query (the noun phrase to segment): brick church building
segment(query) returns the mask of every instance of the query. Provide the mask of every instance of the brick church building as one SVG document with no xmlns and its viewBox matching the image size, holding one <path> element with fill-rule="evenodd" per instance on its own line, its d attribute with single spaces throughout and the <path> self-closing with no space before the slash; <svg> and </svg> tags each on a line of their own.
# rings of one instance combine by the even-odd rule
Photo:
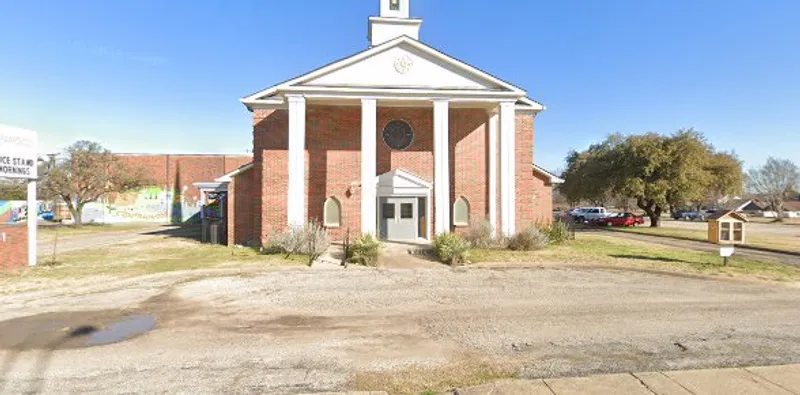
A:
<svg viewBox="0 0 800 395">
<path fill-rule="evenodd" d="M 409 0 L 380 0 L 380 16 L 369 18 L 368 49 L 240 99 L 253 116 L 253 161 L 219 179 L 228 183 L 228 244 L 264 243 L 269 236 L 290 226 L 301 226 L 312 220 L 324 223 L 333 239 L 342 239 L 347 229 L 352 236 L 367 232 L 388 240 L 427 240 L 436 234 L 463 230 L 472 218 L 487 218 L 501 234 L 511 234 L 538 221 L 550 221 L 552 206 L 552 185 L 558 178 L 534 165 L 534 119 L 545 107 L 529 97 L 525 90 L 429 46 L 418 40 L 422 20 L 409 17 Z"/>
</svg>

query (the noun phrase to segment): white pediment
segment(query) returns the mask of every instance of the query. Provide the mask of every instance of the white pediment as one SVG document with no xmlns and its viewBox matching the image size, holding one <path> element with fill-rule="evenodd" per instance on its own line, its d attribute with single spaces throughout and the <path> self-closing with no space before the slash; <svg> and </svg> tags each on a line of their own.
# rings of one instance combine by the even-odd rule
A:
<svg viewBox="0 0 800 395">
<path fill-rule="evenodd" d="M 470 65 L 460 61 L 407 36 L 402 36 L 318 69 L 242 98 L 244 105 L 263 104 L 273 104 L 280 105 L 282 99 L 273 96 L 288 92 L 299 94 L 318 91 L 333 92 L 350 92 L 354 90 L 368 92 L 434 92 L 438 91 L 459 92 L 463 94 L 483 93 L 523 99 L 526 94 L 524 90 L 497 78 Z"/>
<path fill-rule="evenodd" d="M 427 195 L 431 188 L 431 183 L 413 174 L 402 169 L 397 169 L 378 176 L 378 196 L 420 196 Z"/>
<path fill-rule="evenodd" d="M 468 90 L 503 90 L 502 86 L 462 68 L 457 67 L 438 56 L 434 56 L 408 44 L 403 43 L 371 56 L 303 83 L 304 86 L 351 87 L 400 88 L 449 89 Z"/>
</svg>

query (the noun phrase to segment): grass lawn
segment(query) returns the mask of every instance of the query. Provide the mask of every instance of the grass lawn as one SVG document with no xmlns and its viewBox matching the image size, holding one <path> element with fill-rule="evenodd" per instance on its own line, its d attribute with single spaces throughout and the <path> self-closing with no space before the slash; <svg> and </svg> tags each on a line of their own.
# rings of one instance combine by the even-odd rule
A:
<svg viewBox="0 0 800 395">
<path fill-rule="evenodd" d="M 747 217 L 750 222 L 762 223 L 766 223 L 778 225 L 800 225 L 800 218 L 786 218 L 782 221 L 778 221 L 774 218 L 754 217 Z"/>
<path fill-rule="evenodd" d="M 71 225 L 55 224 L 38 225 L 39 235 L 51 237 L 57 233 L 59 237 L 65 237 L 101 233 L 107 232 L 126 231 L 158 226 L 161 224 L 137 223 L 122 223 L 118 224 L 85 224 L 79 227 Z"/>
<path fill-rule="evenodd" d="M 790 235 L 765 235 L 754 233 L 751 228 L 746 234 L 746 245 L 783 251 L 794 252 L 800 252 L 800 243 Z M 700 241 L 708 241 L 708 235 L 706 230 L 682 229 L 662 227 L 658 228 L 642 227 L 632 227 L 630 228 L 613 228 L 615 230 L 644 234 L 683 238 Z"/>
<path fill-rule="evenodd" d="M 142 242 L 60 253 L 53 264 L 49 256 L 41 256 L 39 266 L 31 268 L 26 268 L 19 272 L 0 273 L 0 289 L 9 292 L 21 289 L 31 290 L 41 288 L 43 284 L 56 280 L 74 280 L 96 276 L 103 276 L 119 278 L 140 275 L 176 271 L 215 268 L 232 268 L 286 265 L 306 265 L 306 256 L 265 255 L 252 248 L 229 248 L 225 246 L 204 244 L 188 239 L 169 237 L 158 237 Z"/>
<path fill-rule="evenodd" d="M 800 268 L 774 263 L 755 261 L 735 256 L 730 259 L 728 266 L 723 266 L 721 258 L 715 253 L 685 250 L 673 247 L 656 245 L 640 241 L 615 238 L 611 235 L 595 234 L 578 234 L 576 240 L 563 245 L 551 246 L 541 251 L 523 252 L 500 250 L 473 250 L 471 256 L 473 263 L 490 262 L 521 262 L 538 264 L 561 263 L 614 266 L 662 270 L 693 274 L 720 275 L 734 277 L 746 277 L 777 281 L 800 281 Z"/>
</svg>

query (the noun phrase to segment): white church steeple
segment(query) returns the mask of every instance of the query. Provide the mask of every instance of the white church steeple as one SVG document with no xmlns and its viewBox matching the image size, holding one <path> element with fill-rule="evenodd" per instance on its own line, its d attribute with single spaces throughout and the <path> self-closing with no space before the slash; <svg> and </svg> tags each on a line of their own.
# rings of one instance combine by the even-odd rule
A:
<svg viewBox="0 0 800 395">
<path fill-rule="evenodd" d="M 380 17 L 369 17 L 369 27 L 368 36 L 371 46 L 379 45 L 385 42 L 404 35 L 417 40 L 419 39 L 419 32 L 422 21 L 422 19 L 410 18 L 410 0 L 380 0 Z"/>
</svg>

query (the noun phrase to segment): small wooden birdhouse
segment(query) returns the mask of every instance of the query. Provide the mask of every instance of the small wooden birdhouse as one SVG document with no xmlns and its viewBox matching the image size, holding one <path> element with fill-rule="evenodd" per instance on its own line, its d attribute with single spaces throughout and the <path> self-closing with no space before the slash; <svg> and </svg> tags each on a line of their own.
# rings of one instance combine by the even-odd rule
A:
<svg viewBox="0 0 800 395">
<path fill-rule="evenodd" d="M 745 216 L 734 211 L 720 211 L 708 217 L 708 240 L 717 244 L 725 244 L 729 245 L 736 244 L 744 244 L 745 240 L 745 223 L 748 222 Z"/>
</svg>

